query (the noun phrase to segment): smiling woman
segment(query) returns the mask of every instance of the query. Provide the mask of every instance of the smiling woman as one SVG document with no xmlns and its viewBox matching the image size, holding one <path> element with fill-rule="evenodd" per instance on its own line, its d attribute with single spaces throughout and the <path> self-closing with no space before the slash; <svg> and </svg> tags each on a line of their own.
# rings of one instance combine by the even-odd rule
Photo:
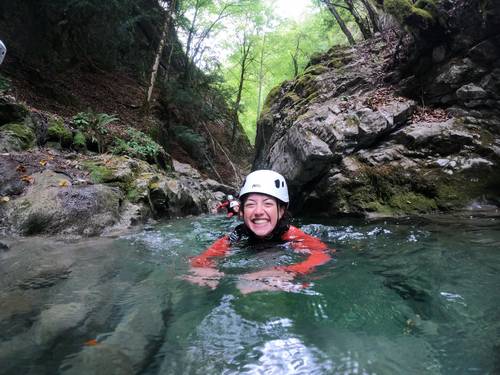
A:
<svg viewBox="0 0 500 375">
<path fill-rule="evenodd" d="M 289 199 L 287 185 L 283 176 L 276 172 L 269 170 L 259 170 L 251 173 L 246 178 L 240 193 L 242 208 L 240 214 L 243 219 L 243 224 L 237 226 L 232 233 L 219 239 L 203 253 L 191 259 L 190 275 L 183 277 L 188 281 L 203 286 L 215 288 L 224 274 L 217 269 L 214 259 L 229 255 L 233 245 L 244 242 L 249 245 L 269 243 L 273 244 L 288 243 L 295 252 L 308 255 L 306 259 L 298 263 L 278 266 L 244 274 L 239 276 L 238 288 L 244 294 L 264 290 L 280 290 L 291 291 L 303 287 L 290 282 L 297 276 L 312 272 L 316 266 L 324 264 L 330 260 L 329 250 L 327 246 L 318 239 L 308 235 L 297 228 L 289 224 L 289 216 L 287 210 Z"/>
</svg>

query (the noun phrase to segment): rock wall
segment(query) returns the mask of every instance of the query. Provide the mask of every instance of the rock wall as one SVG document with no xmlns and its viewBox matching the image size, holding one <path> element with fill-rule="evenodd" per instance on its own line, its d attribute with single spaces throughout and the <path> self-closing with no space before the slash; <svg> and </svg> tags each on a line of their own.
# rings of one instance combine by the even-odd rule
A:
<svg viewBox="0 0 500 375">
<path fill-rule="evenodd" d="M 423 64 L 433 56 L 419 55 L 413 70 L 406 65 L 400 69 L 386 70 L 393 63 L 396 53 L 396 43 L 387 36 L 380 36 L 351 48 L 337 47 L 312 59 L 304 73 L 293 80 L 286 82 L 271 92 L 258 125 L 254 168 L 271 168 L 285 175 L 290 184 L 292 207 L 295 212 L 334 215 L 388 215 L 442 211 L 466 207 L 498 206 L 500 202 L 500 73 L 496 63 L 500 57 L 500 37 L 491 34 L 491 25 L 485 25 L 483 31 L 466 40 L 459 32 L 449 37 L 451 43 L 434 48 L 430 52 L 434 57 L 432 64 Z M 487 17 L 494 21 L 500 17 Z"/>
</svg>

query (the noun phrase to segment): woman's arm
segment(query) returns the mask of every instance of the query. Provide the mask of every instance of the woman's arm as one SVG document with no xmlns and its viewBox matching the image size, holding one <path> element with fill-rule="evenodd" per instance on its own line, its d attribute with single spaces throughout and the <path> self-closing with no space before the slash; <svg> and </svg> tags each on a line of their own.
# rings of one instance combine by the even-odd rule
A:
<svg viewBox="0 0 500 375">
<path fill-rule="evenodd" d="M 192 267 L 215 268 L 215 263 L 212 258 L 217 257 L 222 257 L 226 255 L 229 250 L 230 246 L 230 241 L 228 236 L 224 236 L 216 241 L 207 249 L 201 254 L 197 256 L 190 259 L 190 264 Z"/>
<path fill-rule="evenodd" d="M 309 256 L 302 262 L 282 267 L 280 269 L 298 274 L 306 274 L 312 272 L 315 267 L 327 263 L 331 258 L 328 246 L 318 239 L 305 233 L 296 227 L 291 226 L 289 230 L 284 235 L 282 239 L 291 242 L 291 245 L 296 252 L 305 253 Z"/>
<path fill-rule="evenodd" d="M 225 256 L 230 248 L 229 236 L 224 236 L 215 242 L 206 250 L 201 254 L 190 259 L 190 265 L 189 274 L 182 277 L 186 281 L 202 286 L 207 286 L 214 290 L 217 286 L 220 278 L 224 277 L 224 274 L 216 269 L 216 265 L 212 258 Z"/>
</svg>

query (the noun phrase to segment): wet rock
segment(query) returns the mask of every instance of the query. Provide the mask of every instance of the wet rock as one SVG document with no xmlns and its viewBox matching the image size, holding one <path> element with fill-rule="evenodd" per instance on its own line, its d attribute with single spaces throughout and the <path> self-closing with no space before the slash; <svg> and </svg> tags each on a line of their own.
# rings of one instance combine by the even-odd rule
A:
<svg viewBox="0 0 500 375">
<path fill-rule="evenodd" d="M 61 269 L 54 269 L 46 270 L 41 272 L 37 275 L 23 281 L 17 285 L 22 289 L 39 289 L 53 286 L 59 281 L 67 279 L 70 275 L 71 271 L 66 268 Z"/>
<path fill-rule="evenodd" d="M 3 176 L 0 180 L 0 196 L 9 196 L 18 195 L 22 193 L 26 184 L 26 183 L 21 180 L 22 175 L 17 169 L 19 163 L 12 159 L 8 156 L 4 155 L 0 155 L 0 176 Z"/>
<path fill-rule="evenodd" d="M 12 122 L 23 122 L 25 117 L 28 115 L 28 110 L 22 105 L 16 102 L 15 98 L 8 96 L 4 95 L 0 97 L 0 125 Z"/>
<path fill-rule="evenodd" d="M 464 102 L 470 100 L 484 99 L 488 96 L 487 92 L 482 88 L 476 85 L 472 84 L 466 84 L 468 85 L 461 86 L 456 92 L 457 97 Z"/>
<path fill-rule="evenodd" d="M 90 236 L 100 234 L 105 228 L 114 224 L 118 221 L 121 203 L 123 196 L 118 188 L 103 185 L 71 186 L 68 182 L 68 176 L 47 170 L 33 175 L 34 183 L 28 189 L 23 197 L 6 203 L 5 214 L 7 221 L 16 232 L 25 235 L 29 235 L 45 233 L 50 234 L 73 234 Z M 65 185 L 60 183 L 66 181 Z"/>
</svg>

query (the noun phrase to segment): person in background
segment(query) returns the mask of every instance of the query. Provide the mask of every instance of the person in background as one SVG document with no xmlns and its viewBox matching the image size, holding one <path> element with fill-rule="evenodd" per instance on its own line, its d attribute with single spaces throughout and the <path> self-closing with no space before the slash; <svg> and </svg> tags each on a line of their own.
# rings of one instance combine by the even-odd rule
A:
<svg viewBox="0 0 500 375">
<path fill-rule="evenodd" d="M 5 45 L 0 39 L 0 65 L 1 65 L 5 57 L 7 50 Z"/>
<path fill-rule="evenodd" d="M 267 170 L 258 170 L 249 174 L 246 178 L 240 192 L 241 207 L 240 214 L 244 222 L 237 226 L 231 234 L 226 235 L 219 239 L 201 254 L 190 259 L 190 275 L 183 277 L 188 281 L 200 285 L 214 288 L 218 285 L 219 279 L 225 275 L 217 269 L 216 259 L 230 254 L 232 245 L 246 240 L 249 244 L 256 244 L 268 242 L 289 243 L 294 251 L 305 255 L 305 259 L 299 263 L 283 266 L 273 267 L 250 273 L 241 275 L 237 285 L 243 294 L 263 290 L 293 290 L 297 285 L 290 282 L 298 276 L 308 274 L 314 270 L 316 266 L 323 265 L 331 259 L 329 247 L 320 240 L 305 233 L 289 223 L 290 216 L 287 210 L 289 199 L 287 185 L 284 177 L 275 171 Z"/>
<path fill-rule="evenodd" d="M 238 214 L 240 204 L 238 200 L 233 197 L 235 196 L 231 195 L 227 195 L 226 200 L 223 201 L 218 204 L 215 208 L 215 212 L 217 212 L 221 209 L 225 208 L 227 211 L 227 217 L 229 218 L 233 216 Z"/>
</svg>

